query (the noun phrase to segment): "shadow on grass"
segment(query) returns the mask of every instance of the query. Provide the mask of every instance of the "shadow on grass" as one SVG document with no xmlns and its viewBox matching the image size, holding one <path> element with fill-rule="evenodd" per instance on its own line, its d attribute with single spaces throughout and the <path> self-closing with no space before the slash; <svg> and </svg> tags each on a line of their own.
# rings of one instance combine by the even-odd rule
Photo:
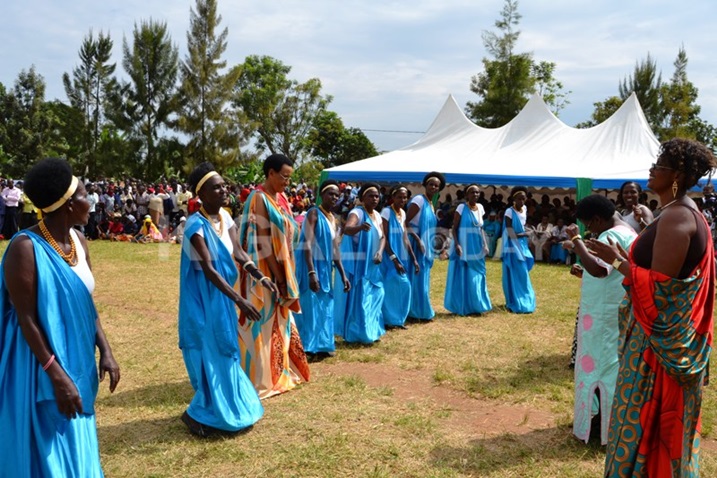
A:
<svg viewBox="0 0 717 478">
<path fill-rule="evenodd" d="M 562 354 L 543 355 L 531 358 L 518 365 L 509 372 L 503 370 L 489 371 L 467 367 L 466 385 L 469 392 L 478 393 L 485 396 L 496 398 L 506 393 L 512 393 L 518 391 L 531 391 L 543 390 L 552 386 L 562 386 L 572 380 L 574 372 L 568 367 L 569 359 L 569 352 Z"/>
<path fill-rule="evenodd" d="M 116 425 L 98 426 L 98 436 L 102 453 L 110 455 L 152 455 L 162 451 L 182 444 L 221 441 L 225 440 L 238 439 L 248 432 L 212 436 L 208 438 L 200 438 L 192 435 L 181 420 L 180 415 L 170 417 L 141 419 L 121 423 Z"/>
<path fill-rule="evenodd" d="M 430 459 L 434 466 L 441 468 L 448 468 L 470 476 L 484 476 L 503 469 L 514 469 L 522 476 L 521 470 L 533 469 L 537 463 L 545 463 L 549 461 L 571 465 L 583 462 L 588 464 L 598 462 L 604 458 L 605 449 L 596 441 L 586 445 L 573 437 L 570 427 L 560 426 L 552 428 L 536 430 L 522 435 L 508 433 L 488 438 L 473 440 L 462 447 L 438 446 L 431 450 Z"/>
<path fill-rule="evenodd" d="M 173 382 L 146 386 L 126 391 L 116 392 L 101 399 L 99 403 L 103 406 L 124 408 L 145 407 L 167 407 L 188 405 L 194 394 L 194 392 L 188 380 L 181 382 Z"/>
</svg>

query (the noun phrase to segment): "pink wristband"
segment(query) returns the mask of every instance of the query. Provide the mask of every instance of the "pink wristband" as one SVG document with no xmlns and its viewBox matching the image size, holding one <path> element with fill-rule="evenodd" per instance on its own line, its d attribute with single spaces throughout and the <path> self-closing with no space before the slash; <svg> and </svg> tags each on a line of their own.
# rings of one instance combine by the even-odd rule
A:
<svg viewBox="0 0 717 478">
<path fill-rule="evenodd" d="M 46 371 L 51 365 L 54 361 L 55 359 L 55 355 L 53 354 L 48 360 L 46 364 L 43 367 L 43 371 Z"/>
</svg>

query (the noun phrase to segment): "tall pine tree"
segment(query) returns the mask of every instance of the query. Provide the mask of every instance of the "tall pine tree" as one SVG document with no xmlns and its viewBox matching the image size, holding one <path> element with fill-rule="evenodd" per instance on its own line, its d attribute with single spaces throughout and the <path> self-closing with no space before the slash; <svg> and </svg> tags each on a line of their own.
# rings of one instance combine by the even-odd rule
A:
<svg viewBox="0 0 717 478">
<path fill-rule="evenodd" d="M 675 69 L 670 83 L 663 85 L 661 93 L 663 112 L 663 123 L 658 135 L 665 140 L 675 137 L 685 137 L 695 139 L 698 133 L 691 126 L 691 122 L 698 118 L 701 108 L 696 103 L 698 95 L 698 90 L 687 78 L 687 70 L 688 58 L 683 45 L 679 51 L 674 64 Z"/>
<path fill-rule="evenodd" d="M 223 170 L 236 161 L 242 141 L 242 130 L 239 118 L 227 110 L 234 86 L 240 74 L 240 67 L 235 67 L 223 74 L 227 62 L 221 58 L 226 49 L 228 32 L 227 27 L 218 32 L 222 17 L 217 12 L 217 0 L 196 0 L 196 9 L 190 9 L 190 28 L 187 34 L 188 53 L 180 68 L 181 85 L 178 96 L 179 104 L 178 118 L 176 124 L 177 129 L 189 137 L 185 155 L 188 168 L 205 161 L 213 162 L 218 169 Z"/>
<path fill-rule="evenodd" d="M 110 62 L 113 46 L 113 42 L 109 36 L 100 32 L 96 39 L 91 31 L 83 41 L 79 51 L 80 64 L 72 70 L 72 76 L 66 72 L 62 78 L 65 90 L 71 106 L 82 113 L 83 123 L 82 145 L 72 145 L 82 151 L 79 161 L 82 168 L 91 178 L 97 174 L 97 148 L 105 121 L 108 98 L 111 93 L 112 89 L 116 87 L 116 81 L 113 75 L 117 65 Z"/>
<path fill-rule="evenodd" d="M 567 96 L 570 91 L 564 92 L 562 83 L 556 80 L 553 75 L 556 64 L 549 62 L 534 62 L 532 52 L 516 53 L 515 48 L 521 31 L 516 29 L 522 16 L 518 12 L 518 0 L 506 0 L 499 19 L 495 23 L 498 32 L 490 31 L 483 32 L 482 38 L 485 48 L 493 58 L 482 58 L 484 70 L 471 78 L 470 90 L 481 98 L 475 102 L 468 102 L 465 109 L 467 116 L 480 126 L 489 127 L 500 127 L 512 120 L 520 111 L 528 100 L 529 96 L 538 90 L 555 115 L 568 103 Z"/>
<path fill-rule="evenodd" d="M 164 172 L 164 161 L 159 154 L 158 147 L 160 131 L 170 125 L 171 116 L 175 110 L 176 83 L 178 70 L 178 52 L 168 33 L 166 23 L 149 20 L 134 26 L 132 47 L 125 38 L 123 42 L 123 67 L 130 78 L 130 82 L 123 85 L 115 119 L 116 123 L 142 145 L 139 152 L 140 163 L 133 172 L 148 179 L 156 178 Z"/>
</svg>

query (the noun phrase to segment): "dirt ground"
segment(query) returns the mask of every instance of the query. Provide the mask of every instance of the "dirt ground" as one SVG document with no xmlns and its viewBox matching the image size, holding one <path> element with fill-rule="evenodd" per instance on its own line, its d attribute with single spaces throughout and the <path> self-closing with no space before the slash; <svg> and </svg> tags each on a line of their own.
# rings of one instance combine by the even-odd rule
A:
<svg viewBox="0 0 717 478">
<path fill-rule="evenodd" d="M 387 387 L 393 390 L 393 396 L 402 401 L 419 400 L 433 402 L 437 409 L 447 409 L 452 412 L 442 425 L 452 428 L 451 432 L 474 437 L 479 436 L 487 438 L 507 433 L 518 435 L 526 435 L 532 432 L 557 426 L 557 416 L 549 412 L 532 409 L 526 406 L 502 404 L 496 401 L 473 398 L 464 393 L 434 384 L 428 372 L 419 370 L 405 370 L 383 363 L 345 363 L 331 364 L 319 362 L 312 364 L 312 375 L 316 378 L 323 376 L 359 376 L 370 387 Z M 713 439 L 703 439 L 701 443 L 703 449 L 717 451 L 717 441 Z"/>
</svg>

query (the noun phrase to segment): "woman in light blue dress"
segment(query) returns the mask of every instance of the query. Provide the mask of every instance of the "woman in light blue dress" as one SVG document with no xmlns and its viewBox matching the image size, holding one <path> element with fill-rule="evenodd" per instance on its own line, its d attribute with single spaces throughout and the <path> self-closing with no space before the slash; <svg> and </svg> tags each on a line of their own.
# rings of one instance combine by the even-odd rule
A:
<svg viewBox="0 0 717 478">
<path fill-rule="evenodd" d="M 448 269 L 447 280 L 444 299 L 444 306 L 448 311 L 462 316 L 474 314 L 482 314 L 492 309 L 487 287 L 485 258 L 488 251 L 487 242 L 482 228 L 485 211 L 482 205 L 478 201 L 480 189 L 478 185 L 472 184 L 465 189 L 466 202 L 459 205 L 454 213 L 453 226 L 453 241 Z"/>
<path fill-rule="evenodd" d="M 430 320 L 436 315 L 430 301 L 430 273 L 434 260 L 434 243 L 437 221 L 432 201 L 435 195 L 444 188 L 446 183 L 443 174 L 436 172 L 431 172 L 425 175 L 422 183 L 425 189 L 425 194 L 417 195 L 411 199 L 406 216 L 406 223 L 410 244 L 415 254 L 419 266 L 417 270 L 409 267 L 407 274 L 411 284 L 411 304 L 408 317 L 421 320 Z"/>
<path fill-rule="evenodd" d="M 379 185 L 369 182 L 363 184 L 358 196 L 362 203 L 349 212 L 341 245 L 341 254 L 345 272 L 352 288 L 343 297 L 335 299 L 335 309 L 336 333 L 347 342 L 372 343 L 378 340 L 385 332 L 382 317 L 382 309 L 384 298 L 384 291 L 381 264 L 385 241 L 380 214 L 375 209 L 380 201 Z"/>
<path fill-rule="evenodd" d="M 256 308 L 244 298 L 234 288 L 238 275 L 235 259 L 242 264 L 248 279 L 262 284 L 272 291 L 277 289 L 257 268 L 237 242 L 236 226 L 230 215 L 222 208 L 227 196 L 225 182 L 210 163 L 203 163 L 193 170 L 188 179 L 192 191 L 203 201 L 200 211 L 189 216 L 185 228 L 180 265 L 179 321 L 179 341 L 188 375 L 195 394 L 182 418 L 191 433 L 205 438 L 218 431 L 236 432 L 251 426 L 263 416 L 263 408 L 253 385 L 242 368 L 239 340 L 237 306 L 248 320 L 256 321 L 261 317 Z"/>
<path fill-rule="evenodd" d="M 619 307 L 626 293 L 622 283 L 624 277 L 620 272 L 591 253 L 583 242 L 577 225 L 573 224 L 566 228 L 571 241 L 567 243 L 580 259 L 583 271 L 581 285 L 574 386 L 575 394 L 573 432 L 577 438 L 587 443 L 591 434 L 591 426 L 597 426 L 602 445 L 607 445 L 608 438 L 609 411 L 612 405 L 618 376 Z M 629 224 L 620 219 L 612 202 L 603 195 L 595 194 L 586 197 L 577 203 L 576 215 L 588 228 L 597 241 L 606 244 L 616 244 L 627 251 L 637 236 Z M 599 416 L 599 424 L 592 421 Z"/>
<path fill-rule="evenodd" d="M 382 310 L 385 328 L 405 328 L 404 324 L 409 312 L 411 303 L 411 284 L 407 275 L 407 270 L 412 267 L 415 273 L 419 273 L 419 266 L 413 251 L 409 243 L 405 225 L 406 214 L 403 208 L 407 202 L 408 194 L 407 188 L 401 184 L 393 187 L 390 193 L 392 204 L 383 208 L 381 212 L 383 230 L 386 242 L 382 264 L 384 287 L 389 293 L 385 296 Z"/>
<path fill-rule="evenodd" d="M 340 195 L 338 181 L 328 179 L 321 184 L 319 190 L 322 205 L 310 208 L 303 223 L 296 251 L 296 272 L 299 289 L 299 298 L 302 312 L 293 314 L 306 353 L 310 356 L 322 357 L 333 356 L 335 351 L 334 328 L 334 296 L 345 295 L 350 289 L 350 284 L 345 274 L 338 249 L 337 239 L 338 234 L 336 218 L 331 212 L 337 202 Z M 333 271 L 336 267 L 338 290 L 334 285 Z"/>
<path fill-rule="evenodd" d="M 535 311 L 536 304 L 535 295 L 530 278 L 529 273 L 535 263 L 528 245 L 528 233 L 524 230 L 527 217 L 527 210 L 525 203 L 527 196 L 527 189 L 522 186 L 517 186 L 512 189 L 510 199 L 512 206 L 505 211 L 504 218 L 502 240 L 502 269 L 503 273 L 502 283 L 508 311 L 515 313 L 531 313 Z"/>
<path fill-rule="evenodd" d="M 70 165 L 64 160 L 51 158 L 40 161 L 27 173 L 24 184 L 26 194 L 44 214 L 43 221 L 13 236 L 4 254 L 0 276 L 0 421 L 0 477 L 102 477 L 96 421 L 96 399 L 99 383 L 109 373 L 110 391 L 114 391 L 120 378 L 120 371 L 103 330 L 92 296 L 95 284 L 86 239 L 72 227 L 88 224 L 90 207 L 84 185 L 73 174 Z M 99 350 L 99 366 L 95 356 Z"/>
</svg>

